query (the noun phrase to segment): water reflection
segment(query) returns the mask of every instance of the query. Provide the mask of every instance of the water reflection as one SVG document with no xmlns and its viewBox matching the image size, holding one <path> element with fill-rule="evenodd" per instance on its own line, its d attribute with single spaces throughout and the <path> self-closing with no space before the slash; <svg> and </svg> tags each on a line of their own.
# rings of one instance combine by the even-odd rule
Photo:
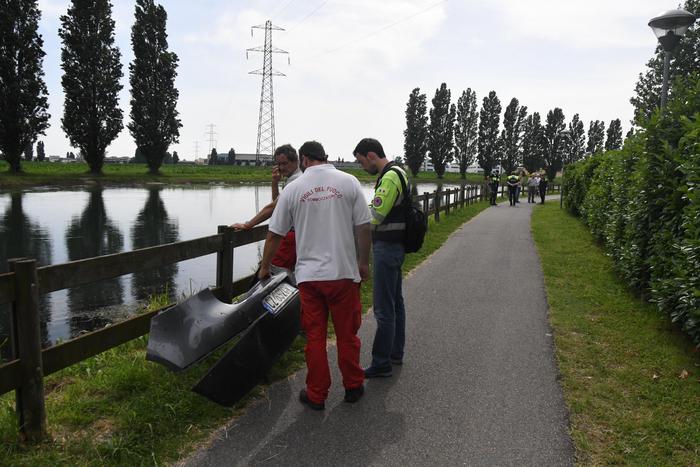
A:
<svg viewBox="0 0 700 467">
<path fill-rule="evenodd" d="M 160 196 L 161 187 L 150 187 L 148 198 L 143 208 L 139 213 L 131 232 L 133 249 L 139 249 L 179 241 L 179 226 L 176 219 L 171 219 Z M 173 264 L 136 273 L 132 277 L 132 294 L 139 300 L 143 300 L 156 293 L 167 292 L 168 298 L 173 299 L 176 294 L 175 277 L 178 271 L 178 264 Z"/>
<path fill-rule="evenodd" d="M 5 212 L 0 217 L 0 273 L 8 272 L 7 259 L 20 257 L 35 258 L 40 266 L 51 264 L 52 260 L 52 251 L 48 233 L 44 227 L 30 219 L 25 213 L 23 207 L 23 192 L 14 192 L 9 194 L 10 202 Z M 6 359 L 11 355 L 8 341 L 10 321 L 10 304 L 2 304 L 0 308 L 0 359 Z M 51 313 L 49 301 L 45 295 L 40 295 L 39 300 L 41 323 L 41 340 L 46 341 L 48 336 L 47 325 L 48 319 Z"/>
<path fill-rule="evenodd" d="M 66 231 L 66 245 L 69 261 L 122 252 L 124 245 L 123 236 L 117 225 L 108 217 L 103 198 L 103 188 L 95 187 L 89 190 L 89 198 L 86 206 L 82 213 L 72 219 Z M 68 289 L 68 307 L 70 311 L 70 326 L 72 335 L 107 325 L 110 321 L 94 311 L 103 309 L 107 305 L 116 306 L 124 303 L 124 292 L 121 278 L 115 278 Z"/>
</svg>

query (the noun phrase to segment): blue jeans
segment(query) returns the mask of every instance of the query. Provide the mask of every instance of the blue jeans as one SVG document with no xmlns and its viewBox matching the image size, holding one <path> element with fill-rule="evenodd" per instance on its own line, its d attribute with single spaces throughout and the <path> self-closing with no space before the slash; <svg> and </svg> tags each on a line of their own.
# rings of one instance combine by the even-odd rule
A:
<svg viewBox="0 0 700 467">
<path fill-rule="evenodd" d="M 402 273 L 401 269 L 405 254 L 403 243 L 376 241 L 373 244 L 373 311 L 377 324 L 377 328 L 372 349 L 372 367 L 379 368 L 386 368 L 391 366 L 390 359 L 402 359 L 404 354 L 405 334 L 405 310 L 402 292 Z"/>
</svg>

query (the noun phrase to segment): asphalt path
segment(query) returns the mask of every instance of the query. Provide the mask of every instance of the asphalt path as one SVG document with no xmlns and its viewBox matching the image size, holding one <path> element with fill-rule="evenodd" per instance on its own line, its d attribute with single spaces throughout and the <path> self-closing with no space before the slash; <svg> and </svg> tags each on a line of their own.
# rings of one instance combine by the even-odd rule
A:
<svg viewBox="0 0 700 467">
<path fill-rule="evenodd" d="M 268 389 L 266 400 L 254 403 L 246 414 L 218 432 L 209 444 L 183 463 L 189 466 L 257 465 L 357 465 L 574 465 L 574 452 L 568 432 L 568 416 L 558 378 L 541 268 L 530 230 L 531 205 L 523 201 L 514 208 L 504 203 L 486 210 L 457 230 L 436 253 L 404 280 L 404 293 L 407 311 L 407 341 L 404 365 L 394 367 L 393 377 L 366 381 L 366 396 L 356 404 L 345 403 L 333 345 L 329 347 L 333 384 L 324 412 L 314 412 L 298 403 L 298 392 L 304 387 L 305 369 Z M 371 312 L 364 317 L 361 331 L 363 364 L 369 364 L 375 323 Z"/>
</svg>

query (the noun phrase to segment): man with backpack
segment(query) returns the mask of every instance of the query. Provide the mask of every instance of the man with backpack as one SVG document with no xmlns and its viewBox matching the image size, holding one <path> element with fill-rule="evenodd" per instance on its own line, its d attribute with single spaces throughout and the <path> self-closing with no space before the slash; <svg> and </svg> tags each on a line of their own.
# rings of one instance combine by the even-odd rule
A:
<svg viewBox="0 0 700 467">
<path fill-rule="evenodd" d="M 403 363 L 405 337 L 405 310 L 402 292 L 402 266 L 405 254 L 404 241 L 406 226 L 406 206 L 403 198 L 410 195 L 407 175 L 400 166 L 387 160 L 381 144 L 376 139 L 366 138 L 360 141 L 353 152 L 356 159 L 368 173 L 378 176 L 373 197 L 370 206 L 372 234 L 373 269 L 373 313 L 378 324 L 372 348 L 372 364 L 364 370 L 366 378 L 387 377 L 392 375 L 392 365 L 399 365 Z"/>
</svg>

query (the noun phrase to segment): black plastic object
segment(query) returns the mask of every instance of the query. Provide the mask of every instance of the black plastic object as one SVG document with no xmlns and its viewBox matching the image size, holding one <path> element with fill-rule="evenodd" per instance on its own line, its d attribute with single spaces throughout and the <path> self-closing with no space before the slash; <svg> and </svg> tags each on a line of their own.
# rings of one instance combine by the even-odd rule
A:
<svg viewBox="0 0 700 467">
<path fill-rule="evenodd" d="M 248 327 L 266 313 L 262 300 L 282 283 L 291 281 L 290 275 L 285 269 L 264 281 L 259 282 L 233 304 L 224 303 L 218 300 L 208 288 L 175 306 L 158 314 L 152 318 L 146 356 L 147 360 L 158 362 L 175 371 L 183 370 L 205 357 Z"/>
<path fill-rule="evenodd" d="M 300 299 L 298 290 L 286 305 L 275 315 L 265 312 L 242 336 L 239 342 L 226 353 L 194 387 L 193 391 L 223 406 L 232 406 L 265 378 L 272 366 L 289 347 L 300 330 Z"/>
</svg>

